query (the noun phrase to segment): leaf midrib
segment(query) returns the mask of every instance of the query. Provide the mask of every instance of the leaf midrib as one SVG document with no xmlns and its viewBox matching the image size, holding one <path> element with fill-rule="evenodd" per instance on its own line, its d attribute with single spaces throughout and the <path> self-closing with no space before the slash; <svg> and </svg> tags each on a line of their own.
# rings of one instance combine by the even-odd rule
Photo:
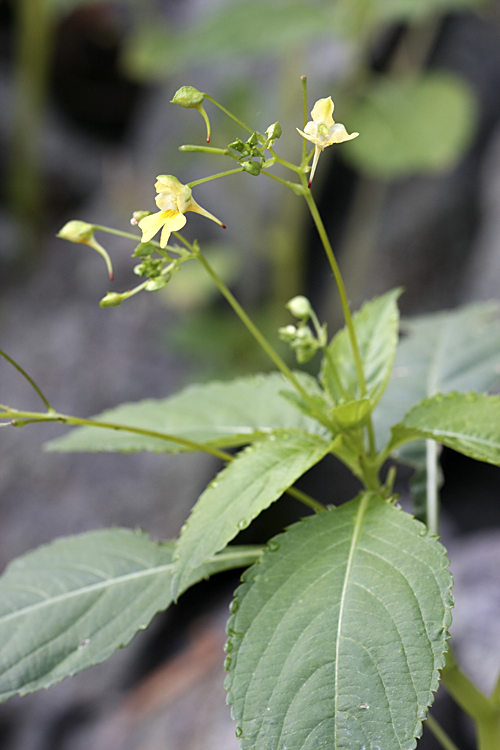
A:
<svg viewBox="0 0 500 750">
<path fill-rule="evenodd" d="M 367 493 L 362 498 L 356 517 L 346 568 L 340 601 L 338 623 L 336 645 L 335 668 L 335 676 L 334 683 L 335 687 L 334 708 L 334 715 L 335 719 L 334 726 L 334 747 L 337 747 L 337 731 L 338 723 L 337 719 L 339 690 L 338 689 L 339 681 L 338 677 L 339 670 L 340 648 L 340 642 L 347 589 L 349 585 L 354 556 L 356 550 L 362 523 L 370 497 Z"/>
</svg>

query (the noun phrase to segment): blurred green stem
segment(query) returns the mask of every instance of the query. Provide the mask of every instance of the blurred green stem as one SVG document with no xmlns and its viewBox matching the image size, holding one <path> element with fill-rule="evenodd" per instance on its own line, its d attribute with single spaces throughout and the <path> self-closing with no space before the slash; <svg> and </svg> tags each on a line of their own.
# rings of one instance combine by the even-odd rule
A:
<svg viewBox="0 0 500 750">
<path fill-rule="evenodd" d="M 43 213 L 43 201 L 41 151 L 41 141 L 50 67 L 52 55 L 56 16 L 47 0 L 18 0 L 14 5 L 16 13 L 15 97 L 8 174 L 8 191 L 13 211 L 19 222 L 22 253 L 25 258 L 31 255 L 40 232 Z"/>
</svg>

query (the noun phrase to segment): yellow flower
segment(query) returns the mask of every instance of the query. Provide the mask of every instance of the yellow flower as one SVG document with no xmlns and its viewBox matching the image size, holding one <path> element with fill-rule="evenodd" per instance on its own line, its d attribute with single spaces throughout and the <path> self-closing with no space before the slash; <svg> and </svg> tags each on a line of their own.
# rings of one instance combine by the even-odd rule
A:
<svg viewBox="0 0 500 750">
<path fill-rule="evenodd" d="M 316 168 L 320 153 L 328 146 L 350 140 L 360 135 L 356 132 L 349 135 L 343 125 L 335 122 L 332 118 L 334 103 L 330 97 L 317 100 L 311 112 L 312 121 L 307 122 L 303 132 L 297 128 L 298 132 L 305 138 L 310 141 L 315 145 L 315 150 L 309 183 L 310 188 Z"/>
<path fill-rule="evenodd" d="M 186 223 L 185 212 L 190 211 L 198 213 L 214 221 L 225 228 L 223 224 L 214 216 L 199 206 L 192 196 L 192 191 L 188 186 L 181 183 L 173 175 L 159 175 L 155 187 L 157 194 L 155 200 L 160 211 L 142 218 L 137 224 L 142 231 L 142 244 L 150 241 L 157 233 L 161 229 L 160 245 L 163 249 L 167 245 L 171 232 L 180 230 Z"/>
</svg>

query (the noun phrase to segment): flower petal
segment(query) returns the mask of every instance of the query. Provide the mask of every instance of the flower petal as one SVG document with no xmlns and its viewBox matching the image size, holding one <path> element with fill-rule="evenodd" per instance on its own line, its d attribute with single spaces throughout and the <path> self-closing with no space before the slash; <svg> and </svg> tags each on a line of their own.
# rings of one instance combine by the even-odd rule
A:
<svg viewBox="0 0 500 750">
<path fill-rule="evenodd" d="M 314 135 L 308 133 L 307 131 L 307 127 L 306 125 L 306 130 L 305 132 L 296 127 L 296 129 L 305 139 L 317 145 L 319 144 L 318 138 Z M 314 124 L 312 123 L 308 123 L 308 125 L 310 124 L 314 126 Z"/>
<path fill-rule="evenodd" d="M 337 122 L 333 127 L 329 129 L 328 143 L 325 145 L 331 145 L 335 143 L 341 143 L 346 141 L 351 140 L 360 134 L 356 132 L 348 135 L 345 126 Z"/>
<path fill-rule="evenodd" d="M 324 123 L 329 127 L 333 126 L 334 122 L 332 116 L 334 108 L 334 104 L 330 96 L 326 98 L 321 99 L 316 102 L 311 112 L 312 120 L 316 123 Z"/>
<path fill-rule="evenodd" d="M 138 222 L 138 226 L 142 231 L 142 243 L 148 242 L 150 240 L 154 237 L 163 225 L 165 221 L 165 214 L 169 212 L 161 211 L 145 217 Z"/>
</svg>

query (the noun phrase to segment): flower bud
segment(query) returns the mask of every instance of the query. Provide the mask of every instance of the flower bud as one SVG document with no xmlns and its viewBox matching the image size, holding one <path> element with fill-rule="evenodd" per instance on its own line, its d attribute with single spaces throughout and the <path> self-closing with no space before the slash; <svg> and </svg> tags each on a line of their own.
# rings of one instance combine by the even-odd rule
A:
<svg viewBox="0 0 500 750">
<path fill-rule="evenodd" d="M 88 244 L 93 239 L 94 225 L 78 220 L 73 220 L 66 223 L 56 236 L 74 243 L 81 244 Z"/>
<path fill-rule="evenodd" d="M 185 108 L 197 108 L 204 102 L 204 94 L 191 86 L 183 86 L 175 94 L 171 102 L 179 105 Z"/>
<path fill-rule="evenodd" d="M 243 170 L 254 176 L 259 176 L 261 169 L 261 165 L 258 161 L 249 160 L 251 161 L 246 161 L 241 164 Z"/>
<path fill-rule="evenodd" d="M 170 276 L 158 276 L 149 280 L 144 288 L 148 291 L 151 292 L 157 291 L 165 287 L 170 279 Z"/>
<path fill-rule="evenodd" d="M 130 220 L 131 225 L 136 226 L 138 225 L 141 220 L 147 216 L 151 215 L 152 211 L 139 210 L 138 211 L 134 211 L 131 219 Z"/>
<path fill-rule="evenodd" d="M 290 300 L 286 305 L 286 308 L 296 317 L 301 319 L 308 318 L 311 313 L 311 306 L 309 301 L 305 296 L 299 295 Z"/>
<path fill-rule="evenodd" d="M 294 341 L 296 336 L 297 330 L 295 326 L 291 325 L 287 325 L 278 329 L 279 338 L 286 342 L 290 342 Z"/>
<path fill-rule="evenodd" d="M 123 299 L 122 295 L 114 292 L 108 292 L 104 298 L 100 302 L 100 307 L 109 307 L 118 306 L 122 303 Z"/>
<path fill-rule="evenodd" d="M 207 115 L 203 107 L 204 94 L 193 87 L 189 86 L 184 86 L 177 91 L 170 103 L 175 103 L 185 108 L 193 108 L 198 110 L 205 121 L 207 132 L 207 143 L 210 143 L 210 123 Z"/>
</svg>

